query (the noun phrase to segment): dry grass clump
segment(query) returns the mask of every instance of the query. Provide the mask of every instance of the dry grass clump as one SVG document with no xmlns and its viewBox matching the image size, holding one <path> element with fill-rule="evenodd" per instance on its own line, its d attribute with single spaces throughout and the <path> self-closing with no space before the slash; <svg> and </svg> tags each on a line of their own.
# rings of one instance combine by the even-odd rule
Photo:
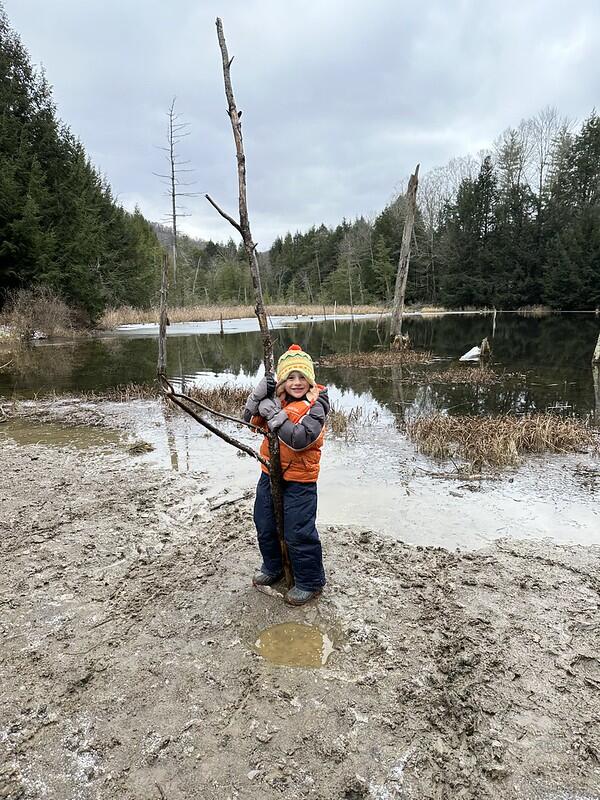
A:
<svg viewBox="0 0 600 800">
<path fill-rule="evenodd" d="M 251 389 L 229 384 L 225 384 L 220 386 L 207 388 L 196 386 L 188 388 L 185 393 L 192 398 L 218 412 L 240 417 L 243 409 Z"/>
<path fill-rule="evenodd" d="M 449 310 L 444 307 L 438 306 L 424 306 L 420 308 L 420 314 L 429 314 L 433 315 L 440 314 L 445 314 Z"/>
<path fill-rule="evenodd" d="M 329 432 L 338 437 L 348 440 L 354 438 L 358 429 L 370 425 L 375 424 L 378 418 L 378 411 L 368 412 L 361 406 L 356 406 L 349 410 L 343 410 L 332 406 L 327 417 L 327 428 Z"/>
<path fill-rule="evenodd" d="M 542 305 L 533 305 L 518 308 L 517 313 L 522 316 L 541 317 L 547 316 L 552 314 L 552 309 L 546 306 Z"/>
<path fill-rule="evenodd" d="M 107 388 L 99 391 L 92 390 L 88 391 L 77 391 L 77 397 L 90 402 L 99 401 L 122 402 L 128 402 L 138 400 L 157 399 L 161 394 L 159 387 L 157 383 L 147 383 L 141 384 L 129 383 Z"/>
<path fill-rule="evenodd" d="M 466 460 L 479 469 L 486 467 L 505 467 L 519 463 L 521 456 L 528 453 L 563 453 L 576 451 L 593 443 L 595 436 L 586 424 L 578 420 L 561 418 L 551 414 L 538 414 L 519 417 L 507 415 L 480 417 L 437 414 L 406 423 L 408 434 L 417 444 L 421 452 L 438 459 L 451 459 L 455 457 Z"/>
<path fill-rule="evenodd" d="M 31 339 L 37 332 L 47 336 L 62 335 L 70 335 L 73 330 L 73 312 L 65 302 L 49 288 L 41 286 L 27 289 L 19 289 L 9 292 L 0 319 L 0 324 L 6 327 L 13 336 L 20 339 Z"/>
<path fill-rule="evenodd" d="M 425 363 L 431 361 L 432 355 L 430 351 L 400 350 L 382 350 L 370 352 L 362 352 L 326 355 L 320 358 L 318 364 L 323 367 L 384 367 Z"/>
<path fill-rule="evenodd" d="M 474 368 L 450 368 L 444 371 L 420 373 L 419 382 L 450 384 L 487 385 L 494 385 L 499 383 L 503 379 L 515 376 L 507 373 L 500 375 L 491 368 L 485 365 L 481 365 Z M 404 382 L 415 382 L 415 375 L 402 380 Z"/>
<path fill-rule="evenodd" d="M 212 321 L 221 319 L 235 319 L 255 317 L 254 305 L 215 305 L 201 305 L 169 308 L 168 315 L 171 323 Z M 344 305 L 292 305 L 279 304 L 266 306 L 269 316 L 322 316 L 324 312 L 327 317 L 335 315 L 344 315 L 379 314 L 384 313 L 388 310 L 378 306 L 365 305 L 352 307 Z M 158 323 L 159 317 L 159 309 L 155 307 L 147 309 L 141 309 L 128 306 L 106 310 L 98 323 L 100 329 L 111 330 L 121 325 L 129 324 Z"/>
<path fill-rule="evenodd" d="M 183 393 L 218 412 L 234 415 L 240 415 L 250 390 L 251 389 L 228 384 L 208 388 L 199 386 L 185 387 Z M 153 383 L 138 384 L 132 383 L 119 385 L 100 391 L 78 392 L 77 396 L 86 401 L 100 401 L 127 402 L 139 400 L 157 399 L 163 395 L 157 382 Z M 180 393 L 181 388 L 176 385 L 175 390 Z"/>
</svg>

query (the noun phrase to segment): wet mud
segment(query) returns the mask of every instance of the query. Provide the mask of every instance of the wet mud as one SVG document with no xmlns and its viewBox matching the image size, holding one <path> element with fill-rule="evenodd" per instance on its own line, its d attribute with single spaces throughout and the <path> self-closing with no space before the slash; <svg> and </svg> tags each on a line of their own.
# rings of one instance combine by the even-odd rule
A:
<svg viewBox="0 0 600 800">
<path fill-rule="evenodd" d="M 0 542 L 3 570 L 0 593 L 0 798 L 160 800 L 298 798 L 320 800 L 482 798 L 600 798 L 600 548 L 505 538 L 474 552 L 412 546 L 360 526 L 321 526 L 329 585 L 319 601 L 302 608 L 286 607 L 277 595 L 255 592 L 250 577 L 258 562 L 249 497 L 217 495 L 205 473 L 167 471 L 135 460 L 121 447 L 23 446 L 4 438 L 0 479 Z M 296 667 L 274 664 L 255 645 L 267 629 L 279 626 L 311 626 L 333 644 L 325 663 Z M 314 654 L 324 641 L 310 635 L 304 648 Z"/>
</svg>

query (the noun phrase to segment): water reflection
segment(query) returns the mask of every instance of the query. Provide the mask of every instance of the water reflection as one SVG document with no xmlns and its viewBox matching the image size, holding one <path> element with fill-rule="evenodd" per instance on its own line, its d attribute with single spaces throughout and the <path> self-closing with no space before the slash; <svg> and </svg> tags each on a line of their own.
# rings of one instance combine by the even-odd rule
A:
<svg viewBox="0 0 600 800">
<path fill-rule="evenodd" d="M 595 384 L 590 365 L 598 324 L 593 314 L 569 314 L 535 318 L 499 313 L 494 323 L 493 316 L 471 316 L 451 315 L 432 318 L 410 317 L 405 324 L 415 348 L 430 350 L 438 362 L 430 366 L 409 368 L 318 368 L 319 379 L 330 386 L 343 405 L 372 403 L 385 415 L 400 419 L 407 414 L 443 409 L 453 413 L 523 413 L 552 409 L 559 413 L 575 414 L 582 417 L 598 411 L 600 392 L 597 376 Z M 154 381 L 158 345 L 153 329 L 144 328 L 117 335 L 71 343 L 47 342 L 13 355 L 13 365 L 0 375 L 0 394 L 27 396 L 54 389 L 60 392 L 99 391 L 127 382 L 141 383 Z M 259 333 L 232 320 L 229 330 L 242 329 L 222 337 L 186 325 L 187 335 L 168 335 L 168 369 L 171 378 L 179 383 L 236 381 L 251 384 L 261 369 L 262 347 Z M 276 353 L 282 351 L 295 341 L 317 359 L 327 354 L 379 349 L 387 341 L 389 320 L 379 318 L 301 322 L 294 320 L 274 331 Z M 427 372 L 446 368 L 487 335 L 493 343 L 493 367 L 522 376 L 492 386 L 428 383 Z"/>
</svg>

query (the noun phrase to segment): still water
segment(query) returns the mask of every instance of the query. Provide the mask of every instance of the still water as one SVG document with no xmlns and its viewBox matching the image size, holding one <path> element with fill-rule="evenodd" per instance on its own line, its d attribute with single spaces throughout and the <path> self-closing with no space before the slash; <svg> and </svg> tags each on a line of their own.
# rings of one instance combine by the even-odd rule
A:
<svg viewBox="0 0 600 800">
<path fill-rule="evenodd" d="M 410 411 L 446 410 L 452 413 L 476 414 L 505 412 L 522 413 L 547 410 L 584 417 L 596 412 L 598 399 L 590 364 L 600 325 L 600 320 L 595 314 L 556 314 L 540 318 L 499 312 L 493 325 L 492 315 L 448 315 L 437 317 L 408 316 L 404 324 L 415 348 L 431 351 L 434 361 L 428 365 L 408 368 L 318 368 L 318 380 L 334 388 L 338 406 L 368 405 L 395 417 Z M 0 373 L 0 395 L 29 397 L 54 391 L 75 394 L 80 391 L 100 391 L 126 383 L 144 383 L 154 381 L 157 356 L 156 326 L 134 326 L 97 338 L 74 341 L 46 341 L 21 352 L 3 356 L 3 361 L 13 358 L 13 363 Z M 232 380 L 250 385 L 260 371 L 262 343 L 254 321 L 236 320 L 225 324 L 225 336 L 218 335 L 218 323 L 172 325 L 168 335 L 168 371 L 171 378 L 187 383 L 211 383 Z M 339 321 L 276 319 L 274 333 L 276 355 L 296 341 L 317 360 L 329 354 L 376 350 L 386 345 L 389 320 L 374 317 Z M 511 374 L 495 386 L 483 386 L 430 382 L 427 375 L 458 366 L 458 358 L 487 335 L 493 345 L 492 365 L 498 372 Z M 476 369 L 475 365 L 459 365 L 463 369 Z"/>
</svg>

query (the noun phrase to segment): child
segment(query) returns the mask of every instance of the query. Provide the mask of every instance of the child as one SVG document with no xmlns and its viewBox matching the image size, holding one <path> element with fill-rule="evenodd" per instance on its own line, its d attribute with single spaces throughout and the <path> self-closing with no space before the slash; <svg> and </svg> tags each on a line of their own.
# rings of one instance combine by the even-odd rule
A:
<svg viewBox="0 0 600 800">
<path fill-rule="evenodd" d="M 326 388 L 315 383 L 314 364 L 309 354 L 303 351 L 299 345 L 293 344 L 278 360 L 276 381 L 272 374 L 263 378 L 249 397 L 244 410 L 244 419 L 277 432 L 280 443 L 280 454 L 283 476 L 284 533 L 296 584 L 286 594 L 284 600 L 291 605 L 302 605 L 320 594 L 325 583 L 321 544 L 316 526 L 317 498 L 317 482 L 325 421 L 330 406 Z M 255 586 L 271 585 L 279 581 L 283 572 L 280 545 L 278 539 L 268 470 L 262 465 L 263 472 L 258 483 L 254 509 L 254 517 L 263 564 L 252 580 Z M 266 435 L 259 451 L 264 458 L 269 459 L 268 440 Z"/>
</svg>

